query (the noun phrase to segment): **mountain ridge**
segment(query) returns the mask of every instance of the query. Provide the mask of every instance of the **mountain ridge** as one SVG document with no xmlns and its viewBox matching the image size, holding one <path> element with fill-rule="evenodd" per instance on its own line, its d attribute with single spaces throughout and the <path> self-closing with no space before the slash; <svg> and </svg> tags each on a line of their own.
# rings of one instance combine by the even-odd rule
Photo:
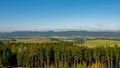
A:
<svg viewBox="0 0 120 68">
<path fill-rule="evenodd" d="M 3 32 L 1 33 L 0 31 L 0 38 L 9 38 L 22 37 L 32 37 L 36 36 L 43 37 L 58 36 L 69 36 L 67 37 L 74 36 L 84 36 L 97 37 L 120 37 L 120 32 L 116 32 L 104 31 L 57 31 L 59 32 L 53 31 L 15 31 L 13 32 Z"/>
</svg>

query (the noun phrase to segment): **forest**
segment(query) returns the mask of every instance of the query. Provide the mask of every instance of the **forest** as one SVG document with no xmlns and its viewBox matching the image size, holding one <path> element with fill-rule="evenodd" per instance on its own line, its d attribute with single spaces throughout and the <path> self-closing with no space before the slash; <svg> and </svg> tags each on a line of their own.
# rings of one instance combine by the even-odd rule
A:
<svg viewBox="0 0 120 68">
<path fill-rule="evenodd" d="M 101 31 L 76 31 L 72 30 L 74 31 L 57 31 L 59 32 L 53 31 L 22 31 L 8 32 L 2 32 L 4 33 L 0 32 L 0 38 L 9 38 L 24 37 L 29 37 L 27 38 L 36 36 L 40 37 L 44 37 L 59 36 L 71 37 L 76 36 L 81 36 L 85 37 L 83 36 L 95 37 L 99 37 L 106 38 L 104 37 L 110 38 L 108 37 L 112 38 L 110 37 L 117 39 L 119 39 L 120 37 L 120 32 L 113 32 L 105 31 L 107 32 Z"/>
<path fill-rule="evenodd" d="M 16 42 L 10 43 L 6 43 L 0 42 L 0 68 L 10 68 L 17 67 L 34 68 L 120 68 L 120 47 L 118 45 L 112 46 L 103 46 L 91 47 L 83 46 L 73 45 L 72 43 L 66 42 L 58 42 L 40 43 L 14 43 Z"/>
</svg>

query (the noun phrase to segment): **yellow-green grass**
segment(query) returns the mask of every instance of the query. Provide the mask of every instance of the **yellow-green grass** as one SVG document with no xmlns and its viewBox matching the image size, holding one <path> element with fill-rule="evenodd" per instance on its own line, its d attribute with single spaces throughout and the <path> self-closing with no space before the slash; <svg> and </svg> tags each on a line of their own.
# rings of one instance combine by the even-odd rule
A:
<svg viewBox="0 0 120 68">
<path fill-rule="evenodd" d="M 84 46 L 94 47 L 99 46 L 113 46 L 117 45 L 120 46 L 120 41 L 114 40 L 110 40 L 100 39 L 96 39 L 94 40 L 87 40 L 81 45 Z"/>
<path fill-rule="evenodd" d="M 40 43 L 51 42 L 51 41 L 46 39 L 40 38 L 31 38 L 27 39 L 16 39 L 16 42 L 20 42 L 29 43 Z"/>
</svg>

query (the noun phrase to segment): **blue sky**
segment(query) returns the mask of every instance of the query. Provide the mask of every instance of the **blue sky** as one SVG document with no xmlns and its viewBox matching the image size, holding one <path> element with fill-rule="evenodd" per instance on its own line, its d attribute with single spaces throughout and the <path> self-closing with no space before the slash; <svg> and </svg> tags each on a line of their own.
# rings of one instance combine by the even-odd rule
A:
<svg viewBox="0 0 120 68">
<path fill-rule="evenodd" d="M 17 31 L 27 31 L 27 30 L 32 31 L 36 31 L 53 30 L 96 30 L 94 31 L 99 30 L 103 31 L 106 30 L 120 30 L 120 0 L 0 0 L 0 32 Z"/>
</svg>

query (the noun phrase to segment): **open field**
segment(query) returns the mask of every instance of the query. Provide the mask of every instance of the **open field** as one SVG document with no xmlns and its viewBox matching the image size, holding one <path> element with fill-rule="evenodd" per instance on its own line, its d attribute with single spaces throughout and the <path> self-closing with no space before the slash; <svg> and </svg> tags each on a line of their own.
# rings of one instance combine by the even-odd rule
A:
<svg viewBox="0 0 120 68">
<path fill-rule="evenodd" d="M 29 38 L 27 39 L 16 39 L 16 42 L 20 42 L 27 43 L 42 43 L 49 42 L 53 42 L 49 40 L 44 38 Z"/>
<path fill-rule="evenodd" d="M 90 46 L 90 47 L 96 47 L 96 46 L 114 46 L 114 45 L 117 45 L 120 46 L 120 41 L 117 41 L 117 40 L 105 40 L 105 39 L 86 40 L 86 41 L 84 41 L 84 43 L 82 44 L 82 46 Z M 81 45 L 81 44 L 80 45 Z"/>
<path fill-rule="evenodd" d="M 5 41 L 12 42 L 16 42 L 29 43 L 44 43 L 48 42 L 46 43 L 51 42 L 60 42 L 61 41 L 68 42 L 72 43 L 76 45 L 83 46 L 93 47 L 102 46 L 113 46 L 117 45 L 120 46 L 120 40 L 106 39 L 88 39 L 84 40 L 83 38 L 78 38 L 74 37 L 76 38 L 64 37 L 54 37 L 46 38 L 42 37 L 44 38 L 21 38 L 7 39 L 0 39 L 0 40 Z"/>
<path fill-rule="evenodd" d="M 21 43 L 19 42 L 24 43 L 44 43 L 48 42 L 46 43 L 51 42 L 55 42 L 50 40 L 51 39 L 41 38 L 14 38 L 12 39 L 0 39 L 2 41 L 9 42 L 13 43 L 11 42 L 17 42 Z"/>
</svg>

